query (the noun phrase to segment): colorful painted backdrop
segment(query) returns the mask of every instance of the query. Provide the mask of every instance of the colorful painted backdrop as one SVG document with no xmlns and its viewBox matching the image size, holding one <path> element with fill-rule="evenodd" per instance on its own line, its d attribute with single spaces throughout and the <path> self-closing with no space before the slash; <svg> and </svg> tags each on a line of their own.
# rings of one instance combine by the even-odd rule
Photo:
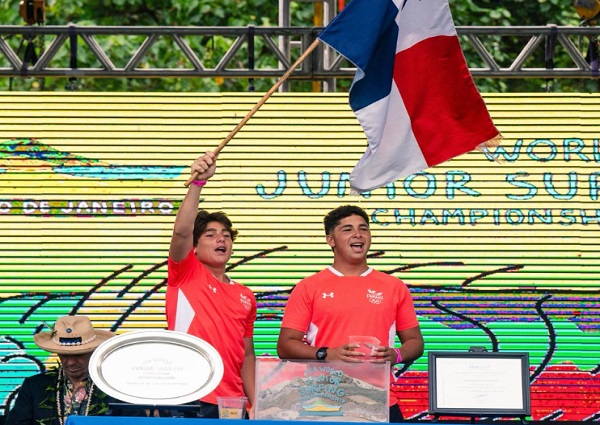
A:
<svg viewBox="0 0 600 425">
<path fill-rule="evenodd" d="M 366 140 L 343 94 L 278 94 L 271 98 L 221 153 L 218 172 L 202 192 L 206 209 L 227 211 L 241 233 L 228 273 L 254 290 L 260 306 L 255 336 L 258 355 L 275 355 L 275 344 L 288 293 L 298 280 L 330 264 L 332 254 L 325 243 L 321 220 L 327 210 L 346 203 L 360 204 L 372 217 L 373 242 L 370 265 L 403 279 L 411 288 L 428 351 L 465 350 L 478 345 L 492 351 L 529 353 L 533 420 L 598 420 L 600 416 L 600 235 L 599 180 L 600 146 L 597 121 L 600 95 L 485 95 L 485 100 L 506 142 L 488 154 L 474 152 L 362 196 L 350 195 L 347 175 L 365 149 Z M 34 345 L 32 335 L 63 314 L 88 314 L 98 326 L 120 332 L 165 328 L 164 301 L 167 250 L 175 212 L 184 194 L 189 163 L 202 152 L 214 149 L 261 97 L 253 94 L 43 93 L 0 93 L 0 408 L 7 409 L 24 377 L 39 372 L 55 360 Z M 407 418 L 428 418 L 427 409 L 427 355 L 400 372 L 405 388 L 404 413 Z"/>
</svg>

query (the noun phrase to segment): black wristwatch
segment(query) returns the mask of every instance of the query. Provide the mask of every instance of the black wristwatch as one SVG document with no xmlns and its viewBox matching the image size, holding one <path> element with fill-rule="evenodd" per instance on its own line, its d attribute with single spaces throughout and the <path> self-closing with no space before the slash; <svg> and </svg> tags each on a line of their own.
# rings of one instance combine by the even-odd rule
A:
<svg viewBox="0 0 600 425">
<path fill-rule="evenodd" d="M 328 347 L 322 347 L 318 349 L 315 354 L 316 359 L 320 361 L 324 361 L 326 359 L 327 355 L 327 351 Z"/>
</svg>

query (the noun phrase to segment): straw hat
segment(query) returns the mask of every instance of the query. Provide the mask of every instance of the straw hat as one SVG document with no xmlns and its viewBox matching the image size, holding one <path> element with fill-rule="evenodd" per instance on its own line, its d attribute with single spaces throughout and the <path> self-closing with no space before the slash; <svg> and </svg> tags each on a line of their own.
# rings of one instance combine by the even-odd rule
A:
<svg viewBox="0 0 600 425">
<path fill-rule="evenodd" d="M 52 332 L 41 332 L 34 335 L 34 341 L 41 349 L 58 354 L 75 355 L 93 352 L 100 344 L 115 335 L 113 332 L 94 329 L 88 317 L 75 315 L 73 316 L 63 316 L 58 318 L 53 328 Z"/>
</svg>

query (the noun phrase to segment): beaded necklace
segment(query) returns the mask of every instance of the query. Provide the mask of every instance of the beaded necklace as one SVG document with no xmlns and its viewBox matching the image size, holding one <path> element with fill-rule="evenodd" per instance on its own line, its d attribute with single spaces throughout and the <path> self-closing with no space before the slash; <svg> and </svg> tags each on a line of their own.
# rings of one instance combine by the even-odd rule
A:
<svg viewBox="0 0 600 425">
<path fill-rule="evenodd" d="M 62 365 L 59 370 L 56 388 L 56 402 L 57 412 L 58 418 L 60 425 L 64 425 L 64 410 L 61 401 L 61 387 L 67 387 L 60 384 L 64 382 L 65 377 L 64 375 Z M 87 394 L 86 406 L 85 409 L 84 416 L 88 415 L 91 403 L 94 387 L 93 382 L 90 382 L 90 386 L 89 391 Z"/>
</svg>

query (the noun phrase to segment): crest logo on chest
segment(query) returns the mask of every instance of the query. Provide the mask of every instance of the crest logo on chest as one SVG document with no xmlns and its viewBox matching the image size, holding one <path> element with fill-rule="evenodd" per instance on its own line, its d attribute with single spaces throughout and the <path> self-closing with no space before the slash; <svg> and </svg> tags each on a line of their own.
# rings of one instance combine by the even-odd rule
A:
<svg viewBox="0 0 600 425">
<path fill-rule="evenodd" d="M 243 293 L 240 293 L 240 301 L 244 308 L 245 309 L 248 311 L 251 309 L 251 301 L 250 297 L 245 296 Z"/>
<path fill-rule="evenodd" d="M 366 298 L 373 304 L 380 304 L 382 303 L 384 299 L 383 292 L 379 292 L 374 290 L 369 289 L 368 288 Z"/>
</svg>

